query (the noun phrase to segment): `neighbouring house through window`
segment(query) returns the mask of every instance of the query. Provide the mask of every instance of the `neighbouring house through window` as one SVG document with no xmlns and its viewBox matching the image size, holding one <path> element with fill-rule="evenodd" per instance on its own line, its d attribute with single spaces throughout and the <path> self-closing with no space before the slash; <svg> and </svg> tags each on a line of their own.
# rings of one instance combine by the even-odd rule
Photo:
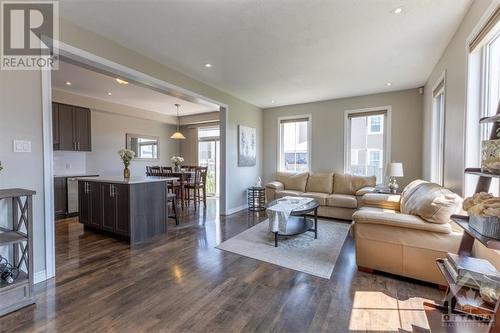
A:
<svg viewBox="0 0 500 333">
<path fill-rule="evenodd" d="M 310 116 L 300 116 L 296 118 L 279 118 L 279 171 L 296 172 L 309 171 L 310 169 Z"/>
<path fill-rule="evenodd" d="M 362 110 L 346 111 L 346 132 L 346 142 L 345 171 L 354 175 L 369 176 L 376 176 L 378 185 L 384 183 L 384 172 L 385 166 L 390 160 L 388 145 L 388 121 L 389 110 L 380 109 L 375 111 L 367 110 L 366 112 Z"/>
</svg>

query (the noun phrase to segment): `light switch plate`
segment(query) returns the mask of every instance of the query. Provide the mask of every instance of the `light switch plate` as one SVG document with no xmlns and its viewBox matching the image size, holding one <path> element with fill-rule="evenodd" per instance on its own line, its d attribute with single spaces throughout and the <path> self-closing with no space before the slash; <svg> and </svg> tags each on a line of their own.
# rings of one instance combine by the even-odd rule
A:
<svg viewBox="0 0 500 333">
<path fill-rule="evenodd" d="M 28 153 L 31 152 L 31 141 L 18 140 L 14 140 L 13 143 L 13 151 L 16 152 Z"/>
</svg>

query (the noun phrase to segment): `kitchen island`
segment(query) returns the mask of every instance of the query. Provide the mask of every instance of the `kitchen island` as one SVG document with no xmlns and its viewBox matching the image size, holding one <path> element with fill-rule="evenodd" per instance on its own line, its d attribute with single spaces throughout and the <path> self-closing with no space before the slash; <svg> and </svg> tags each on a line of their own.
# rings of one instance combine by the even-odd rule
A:
<svg viewBox="0 0 500 333">
<path fill-rule="evenodd" d="M 155 236 L 166 232 L 168 219 L 167 188 L 167 183 L 178 178 L 166 177 L 132 177 L 128 180 L 121 177 L 87 177 L 78 179 L 79 203 L 79 221 L 87 228 L 104 232 L 113 236 L 126 239 L 132 244 L 137 244 L 145 241 Z"/>
</svg>

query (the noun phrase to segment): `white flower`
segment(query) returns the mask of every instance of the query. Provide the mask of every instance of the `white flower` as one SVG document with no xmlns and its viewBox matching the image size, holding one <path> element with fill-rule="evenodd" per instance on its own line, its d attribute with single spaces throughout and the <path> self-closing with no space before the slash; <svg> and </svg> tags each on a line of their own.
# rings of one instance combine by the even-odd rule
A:
<svg viewBox="0 0 500 333">
<path fill-rule="evenodd" d="M 171 161 L 173 163 L 177 165 L 178 164 L 182 164 L 180 163 L 184 162 L 184 158 L 179 156 L 172 156 Z"/>
</svg>

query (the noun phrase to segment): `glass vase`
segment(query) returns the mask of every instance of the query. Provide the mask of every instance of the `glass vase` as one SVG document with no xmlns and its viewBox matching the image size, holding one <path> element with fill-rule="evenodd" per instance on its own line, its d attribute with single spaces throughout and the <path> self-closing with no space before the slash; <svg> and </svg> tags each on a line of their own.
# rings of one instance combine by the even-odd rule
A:
<svg viewBox="0 0 500 333">
<path fill-rule="evenodd" d="M 128 166 L 125 166 L 123 173 L 124 180 L 125 179 L 129 179 L 130 177 L 130 170 Z"/>
</svg>

